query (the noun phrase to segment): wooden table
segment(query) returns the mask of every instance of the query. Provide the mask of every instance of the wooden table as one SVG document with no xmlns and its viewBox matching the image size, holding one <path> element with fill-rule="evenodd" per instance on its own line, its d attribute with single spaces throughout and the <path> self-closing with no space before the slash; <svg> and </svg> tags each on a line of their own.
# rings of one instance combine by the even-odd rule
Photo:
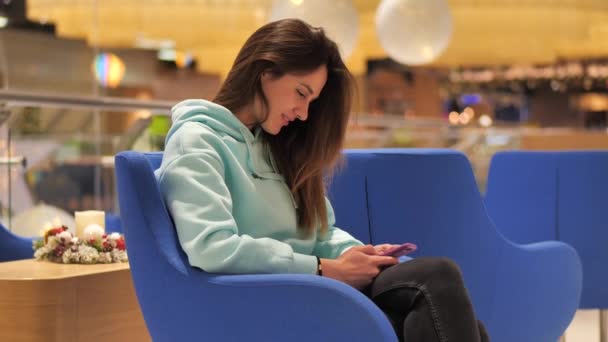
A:
<svg viewBox="0 0 608 342">
<path fill-rule="evenodd" d="M 17 261 L 0 263 L 0 341 L 18 342 L 23 341 L 151 341 L 136 298 L 128 263 L 87 265 L 71 264 L 60 264 L 29 259 Z"/>
</svg>

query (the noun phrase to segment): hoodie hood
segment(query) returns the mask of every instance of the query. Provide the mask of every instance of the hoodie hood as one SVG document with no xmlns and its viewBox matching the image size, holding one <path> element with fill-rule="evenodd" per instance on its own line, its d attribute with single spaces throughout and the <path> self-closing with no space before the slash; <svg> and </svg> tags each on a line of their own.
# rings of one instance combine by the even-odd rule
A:
<svg viewBox="0 0 608 342">
<path fill-rule="evenodd" d="M 209 101 L 196 99 L 189 99 L 176 104 L 172 109 L 172 126 L 167 135 L 167 142 L 175 132 L 186 122 L 197 122 L 202 123 L 218 132 L 226 134 L 242 142 L 253 142 L 259 135 L 259 129 L 256 133 L 256 137 L 230 110 L 222 106 Z"/>
<path fill-rule="evenodd" d="M 254 128 L 254 132 L 252 132 L 228 109 L 220 105 L 206 100 L 198 99 L 189 99 L 176 104 L 172 109 L 172 126 L 167 135 L 166 140 L 166 145 L 176 131 L 187 122 L 194 122 L 201 123 L 217 132 L 226 134 L 238 141 L 246 144 L 248 152 L 247 165 L 253 177 L 258 178 L 284 181 L 283 176 L 279 174 L 275 162 L 270 153 L 268 153 L 273 172 L 268 172 L 260 171 L 259 165 L 260 161 L 255 157 L 260 155 L 259 151 L 254 151 L 254 143 L 257 148 L 262 148 L 263 144 L 259 144 L 261 140 L 262 129 L 258 126 Z"/>
</svg>

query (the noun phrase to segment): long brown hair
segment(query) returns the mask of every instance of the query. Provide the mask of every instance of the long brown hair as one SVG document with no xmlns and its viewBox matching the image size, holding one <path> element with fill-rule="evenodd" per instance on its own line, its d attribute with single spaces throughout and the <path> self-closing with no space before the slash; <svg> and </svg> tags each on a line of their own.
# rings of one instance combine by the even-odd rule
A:
<svg viewBox="0 0 608 342">
<path fill-rule="evenodd" d="M 309 234 L 320 224 L 322 233 L 327 230 L 327 210 L 325 202 L 324 175 L 331 173 L 339 160 L 350 112 L 354 84 L 352 76 L 341 59 L 337 45 L 325 35 L 323 29 L 313 27 L 298 19 L 285 19 L 266 24 L 251 35 L 241 49 L 231 69 L 218 94 L 213 101 L 235 112 L 251 104 L 258 96 L 267 115 L 268 102 L 263 92 L 260 80 L 263 72 L 271 72 L 276 78 L 288 73 L 311 72 L 326 64 L 328 72 L 327 81 L 318 98 L 309 105 L 308 119 L 304 122 L 297 120 L 285 127 L 277 135 L 263 134 L 280 172 L 284 177 L 298 204 L 298 227 L 301 232 Z"/>
</svg>

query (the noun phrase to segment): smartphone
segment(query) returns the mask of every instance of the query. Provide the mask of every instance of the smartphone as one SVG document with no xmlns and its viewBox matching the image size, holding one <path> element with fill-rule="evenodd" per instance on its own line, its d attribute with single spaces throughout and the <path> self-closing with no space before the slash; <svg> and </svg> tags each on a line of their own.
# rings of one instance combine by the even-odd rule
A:
<svg viewBox="0 0 608 342">
<path fill-rule="evenodd" d="M 389 256 L 398 257 L 406 255 L 413 252 L 417 249 L 416 245 L 412 243 L 404 243 L 404 244 L 394 247 L 385 251 L 381 254 L 379 255 L 384 256 Z"/>
</svg>

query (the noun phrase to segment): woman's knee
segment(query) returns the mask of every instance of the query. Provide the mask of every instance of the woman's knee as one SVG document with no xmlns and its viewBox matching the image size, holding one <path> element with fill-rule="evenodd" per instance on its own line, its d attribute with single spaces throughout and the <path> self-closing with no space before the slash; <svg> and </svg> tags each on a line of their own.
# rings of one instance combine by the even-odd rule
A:
<svg viewBox="0 0 608 342">
<path fill-rule="evenodd" d="M 381 272 L 372 285 L 374 289 L 382 289 L 412 286 L 410 287 L 421 286 L 428 288 L 463 287 L 462 275 L 460 269 L 456 263 L 450 259 L 445 257 L 420 257 L 407 262 L 392 266 Z"/>
<path fill-rule="evenodd" d="M 448 282 L 451 284 L 463 283 L 463 278 L 461 270 L 459 266 L 454 261 L 449 258 L 445 257 L 434 257 L 428 259 L 429 266 L 432 270 L 433 278 L 442 282 Z"/>
</svg>

